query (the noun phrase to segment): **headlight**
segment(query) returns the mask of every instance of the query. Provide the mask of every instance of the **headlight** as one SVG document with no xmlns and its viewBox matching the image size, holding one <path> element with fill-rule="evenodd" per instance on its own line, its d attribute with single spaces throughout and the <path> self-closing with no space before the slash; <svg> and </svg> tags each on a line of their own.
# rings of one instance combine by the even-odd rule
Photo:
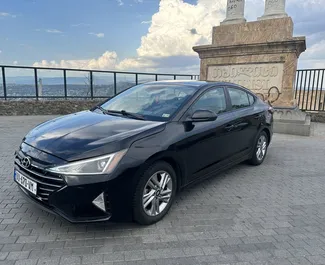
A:
<svg viewBox="0 0 325 265">
<path fill-rule="evenodd" d="M 121 150 L 121 151 L 111 154 L 90 159 L 82 160 L 83 161 L 73 162 L 68 164 L 47 169 L 48 171 L 59 174 L 68 175 L 93 175 L 106 174 L 111 173 L 125 154 L 127 150 Z"/>
</svg>

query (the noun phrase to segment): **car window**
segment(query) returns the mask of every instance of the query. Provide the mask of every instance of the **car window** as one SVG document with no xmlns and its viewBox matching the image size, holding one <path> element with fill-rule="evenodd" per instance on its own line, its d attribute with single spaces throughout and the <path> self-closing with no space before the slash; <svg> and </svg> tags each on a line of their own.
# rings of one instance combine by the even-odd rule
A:
<svg viewBox="0 0 325 265">
<path fill-rule="evenodd" d="M 197 110 L 209 110 L 214 112 L 217 114 L 226 111 L 226 100 L 224 90 L 223 88 L 219 87 L 220 88 L 215 88 L 208 91 L 203 94 L 196 103 L 195 102 L 191 109 L 192 113 Z"/>
<path fill-rule="evenodd" d="M 109 100 L 101 106 L 103 109 L 113 111 L 120 111 L 122 110 L 143 116 L 146 120 L 164 121 L 169 120 L 176 111 L 181 107 L 183 103 L 190 99 L 197 90 L 194 86 L 190 86 L 181 84 L 172 84 L 174 83 L 166 84 L 155 83 L 153 84 L 143 84 L 137 85 L 125 91 Z"/>
<path fill-rule="evenodd" d="M 233 88 L 228 88 L 229 93 L 232 107 L 232 109 L 238 109 L 248 107 L 251 105 L 249 100 L 248 95 L 245 91 L 239 89 Z"/>
<path fill-rule="evenodd" d="M 253 105 L 255 101 L 255 99 L 252 95 L 247 93 L 249 100 L 250 105 Z"/>
</svg>

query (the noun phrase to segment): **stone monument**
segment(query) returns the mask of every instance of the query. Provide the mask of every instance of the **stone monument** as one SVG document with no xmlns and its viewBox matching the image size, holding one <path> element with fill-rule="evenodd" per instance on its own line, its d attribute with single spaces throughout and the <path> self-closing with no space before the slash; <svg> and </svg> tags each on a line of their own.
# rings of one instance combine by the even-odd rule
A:
<svg viewBox="0 0 325 265">
<path fill-rule="evenodd" d="M 275 108 L 274 119 L 274 132 L 304 135 L 310 135 L 310 117 L 298 109 L 294 97 L 294 85 L 297 67 L 297 62 L 300 54 L 306 50 L 306 44 L 305 37 L 293 37 L 293 20 L 285 13 L 285 0 L 266 0 L 265 14 L 258 21 L 246 22 L 244 15 L 244 0 L 227 0 L 227 17 L 220 25 L 213 28 L 211 45 L 196 46 L 192 49 L 197 52 L 201 60 L 200 65 L 200 79 L 208 81 L 221 81 L 239 84 L 251 90 Z M 228 8 L 237 5 L 235 11 L 228 13 Z"/>
<path fill-rule="evenodd" d="M 269 19 L 273 18 L 277 18 L 288 17 L 287 13 L 285 11 L 285 0 L 265 0 L 265 12 L 263 16 L 257 19 L 260 20 Z"/>
<path fill-rule="evenodd" d="M 246 22 L 246 19 L 244 18 L 244 14 L 245 0 L 228 0 L 227 3 L 226 19 L 222 22 L 219 24 L 233 24 Z"/>
</svg>

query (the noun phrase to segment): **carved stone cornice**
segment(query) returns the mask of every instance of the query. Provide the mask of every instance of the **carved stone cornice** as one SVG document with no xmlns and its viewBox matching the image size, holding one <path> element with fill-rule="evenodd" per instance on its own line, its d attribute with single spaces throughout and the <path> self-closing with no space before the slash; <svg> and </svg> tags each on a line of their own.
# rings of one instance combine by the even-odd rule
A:
<svg viewBox="0 0 325 265">
<path fill-rule="evenodd" d="M 272 54 L 276 54 L 295 53 L 298 58 L 302 52 L 306 51 L 306 41 L 305 37 L 295 37 L 291 40 L 279 41 L 274 42 L 251 44 L 244 44 L 224 46 L 209 45 L 197 46 L 193 47 L 193 50 L 199 54 L 200 59 L 223 57 L 242 56 L 251 55 Z"/>
</svg>

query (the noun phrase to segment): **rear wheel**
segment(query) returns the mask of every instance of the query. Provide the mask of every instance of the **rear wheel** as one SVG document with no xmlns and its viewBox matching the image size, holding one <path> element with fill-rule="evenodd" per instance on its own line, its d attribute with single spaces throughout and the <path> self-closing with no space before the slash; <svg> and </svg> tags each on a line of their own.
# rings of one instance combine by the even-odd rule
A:
<svg viewBox="0 0 325 265">
<path fill-rule="evenodd" d="M 133 210 L 134 220 L 140 224 L 149 225 L 160 221 L 168 212 L 173 202 L 175 196 L 177 183 L 176 180 L 176 175 L 172 167 L 167 163 L 163 161 L 159 161 L 150 166 L 141 176 L 137 185 L 133 201 Z"/>
<path fill-rule="evenodd" d="M 253 165 L 258 165 L 262 164 L 266 156 L 268 147 L 268 137 L 266 133 L 266 132 L 263 131 L 259 134 L 258 139 L 255 145 L 252 157 L 248 162 Z"/>
</svg>

